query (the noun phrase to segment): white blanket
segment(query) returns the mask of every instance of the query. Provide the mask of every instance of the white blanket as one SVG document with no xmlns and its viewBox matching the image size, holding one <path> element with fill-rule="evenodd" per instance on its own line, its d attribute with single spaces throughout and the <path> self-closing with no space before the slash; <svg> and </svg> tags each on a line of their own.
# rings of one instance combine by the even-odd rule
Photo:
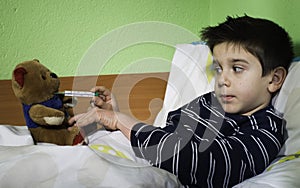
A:
<svg viewBox="0 0 300 188">
<path fill-rule="evenodd" d="M 111 133 L 99 132 L 95 134 L 90 138 L 91 146 L 60 146 L 49 144 L 32 145 L 32 140 L 26 126 L 10 126 L 0 125 L 0 187 L 6 188 L 13 187 L 21 188 L 24 187 L 36 187 L 40 188 L 45 187 L 58 187 L 56 188 L 70 187 L 74 188 L 89 187 L 168 187 L 172 188 L 181 186 L 179 182 L 175 176 L 163 170 L 152 167 L 145 161 L 141 159 L 135 158 L 133 152 L 126 147 L 123 147 L 123 141 L 119 132 Z M 114 143 L 110 141 L 120 137 L 121 140 L 116 139 Z"/>
</svg>

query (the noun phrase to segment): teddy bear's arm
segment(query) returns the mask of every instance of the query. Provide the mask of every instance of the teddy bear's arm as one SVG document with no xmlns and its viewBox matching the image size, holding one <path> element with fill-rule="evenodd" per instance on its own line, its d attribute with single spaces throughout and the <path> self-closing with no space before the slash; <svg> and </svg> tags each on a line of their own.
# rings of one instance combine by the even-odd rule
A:
<svg viewBox="0 0 300 188">
<path fill-rule="evenodd" d="M 76 106 L 77 102 L 77 98 L 75 97 L 64 96 L 63 98 L 63 102 L 64 108 L 70 117 L 74 116 L 73 107 Z"/>
<path fill-rule="evenodd" d="M 61 125 L 65 118 L 65 114 L 61 111 L 56 109 L 47 107 L 39 104 L 35 104 L 37 105 L 32 106 L 30 110 L 29 111 L 29 115 L 34 122 L 39 124 L 42 125 Z"/>
</svg>

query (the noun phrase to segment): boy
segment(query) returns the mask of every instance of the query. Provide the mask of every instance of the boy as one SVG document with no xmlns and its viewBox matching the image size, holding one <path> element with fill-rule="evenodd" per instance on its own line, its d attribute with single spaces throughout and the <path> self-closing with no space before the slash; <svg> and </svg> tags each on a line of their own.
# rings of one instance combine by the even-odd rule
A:
<svg viewBox="0 0 300 188">
<path fill-rule="evenodd" d="M 103 109 L 115 109 L 114 100 L 109 90 L 103 87 L 96 87 L 91 90 L 103 92 L 105 99 L 98 97 L 93 98 L 96 107 L 85 114 L 78 115 L 71 119 L 70 123 L 76 122 L 76 126 L 84 126 L 94 122 L 101 123 L 107 128 L 113 130 L 120 130 L 130 141 L 136 156 L 147 159 L 152 165 L 166 170 L 178 176 L 182 184 L 188 187 L 231 187 L 246 179 L 261 173 L 277 155 L 284 141 L 284 134 L 283 119 L 274 109 L 271 104 L 271 99 L 279 90 L 282 85 L 293 57 L 293 50 L 291 40 L 287 33 L 279 26 L 271 21 L 244 16 L 236 18 L 228 17 L 226 21 L 214 27 L 207 27 L 202 32 L 202 38 L 212 50 L 214 59 L 215 81 L 214 91 L 198 97 L 189 103 L 168 114 L 167 126 L 163 128 L 154 127 L 140 122 L 119 112 L 115 112 Z"/>
</svg>

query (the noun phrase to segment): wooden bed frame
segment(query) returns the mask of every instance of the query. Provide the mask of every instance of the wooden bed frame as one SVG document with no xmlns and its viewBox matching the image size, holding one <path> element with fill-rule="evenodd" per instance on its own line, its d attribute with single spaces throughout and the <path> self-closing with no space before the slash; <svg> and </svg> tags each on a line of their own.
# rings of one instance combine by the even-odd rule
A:
<svg viewBox="0 0 300 188">
<path fill-rule="evenodd" d="M 110 75 L 92 76 L 68 77 L 60 77 L 61 82 L 60 91 L 69 90 L 81 90 L 88 91 L 95 85 L 102 85 L 112 90 L 117 99 L 120 111 L 133 116 L 139 120 L 148 123 L 153 123 L 154 119 L 162 106 L 169 73 L 166 72 L 162 73 L 153 73 L 131 74 Z M 15 97 L 11 87 L 11 80 L 0 80 L 0 124 L 15 125 L 25 125 L 21 102 Z M 77 98 L 77 104 L 73 111 L 76 113 L 81 113 L 86 111 L 89 106 L 89 98 Z"/>
</svg>

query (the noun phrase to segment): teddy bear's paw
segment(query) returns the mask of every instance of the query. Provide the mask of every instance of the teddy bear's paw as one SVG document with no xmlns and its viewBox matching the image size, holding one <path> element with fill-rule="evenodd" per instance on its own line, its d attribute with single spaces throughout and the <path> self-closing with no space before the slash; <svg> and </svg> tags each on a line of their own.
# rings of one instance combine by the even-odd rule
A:
<svg viewBox="0 0 300 188">
<path fill-rule="evenodd" d="M 64 117 L 43 117 L 43 118 L 48 125 L 61 125 L 63 123 L 64 119 Z"/>
<path fill-rule="evenodd" d="M 80 130 L 79 127 L 75 126 L 71 126 L 73 127 L 69 127 L 68 130 L 71 134 L 75 134 L 75 135 L 79 133 Z"/>
</svg>

